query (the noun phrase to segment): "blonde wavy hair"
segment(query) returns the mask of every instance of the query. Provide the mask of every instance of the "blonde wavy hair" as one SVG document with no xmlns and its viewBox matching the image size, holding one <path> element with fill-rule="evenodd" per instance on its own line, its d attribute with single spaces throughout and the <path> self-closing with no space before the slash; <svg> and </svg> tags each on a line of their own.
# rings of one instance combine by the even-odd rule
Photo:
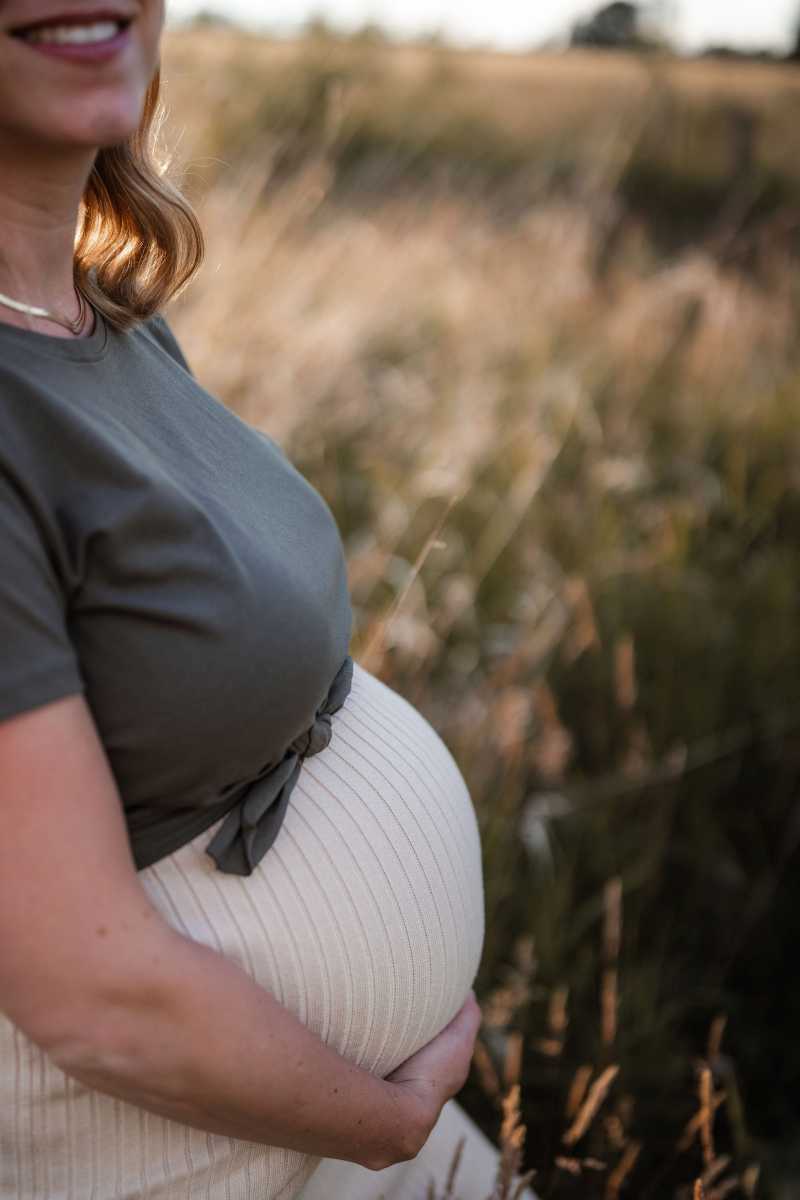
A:
<svg viewBox="0 0 800 1200">
<path fill-rule="evenodd" d="M 167 163 L 159 159 L 156 148 L 164 113 L 159 101 L 160 69 L 149 85 L 138 130 L 124 143 L 100 149 L 84 193 L 75 247 L 75 280 L 84 295 L 115 329 L 124 330 L 156 313 L 188 283 L 202 261 L 204 250 L 202 230 L 189 202 L 165 176 Z"/>
</svg>

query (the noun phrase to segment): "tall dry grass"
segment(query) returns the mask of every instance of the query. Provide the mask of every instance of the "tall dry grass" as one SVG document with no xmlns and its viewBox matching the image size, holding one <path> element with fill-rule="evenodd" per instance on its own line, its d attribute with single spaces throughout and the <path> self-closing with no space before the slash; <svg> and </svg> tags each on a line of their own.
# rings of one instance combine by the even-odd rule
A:
<svg viewBox="0 0 800 1200">
<path fill-rule="evenodd" d="M 529 1001 L 535 982 L 536 962 L 531 939 L 523 938 L 515 946 L 515 965 L 502 985 L 489 994 L 484 1006 L 484 1039 L 476 1045 L 475 1066 L 483 1090 L 500 1112 L 499 1138 L 500 1152 L 494 1189 L 484 1200 L 524 1200 L 533 1184 L 540 1198 L 565 1193 L 619 1200 L 639 1162 L 643 1147 L 634 1130 L 632 1097 L 612 1095 L 621 1070 L 616 1062 L 601 1068 L 583 1063 L 572 1076 L 562 1112 L 563 1130 L 551 1161 L 538 1170 L 523 1171 L 526 1131 L 520 1108 L 520 1078 L 522 1063 L 522 1034 L 513 1026 L 520 1009 Z M 725 1089 L 716 1087 L 726 1020 L 717 1016 L 709 1029 L 705 1055 L 695 1062 L 697 1106 L 686 1123 L 672 1155 L 690 1171 L 692 1150 L 700 1161 L 699 1174 L 672 1192 L 667 1190 L 666 1179 L 657 1175 L 644 1184 L 645 1194 L 669 1194 L 697 1200 L 722 1200 L 734 1194 L 752 1199 L 757 1193 L 762 1172 L 759 1163 L 737 1164 L 732 1155 L 717 1152 L 715 1126 L 728 1097 Z M 604 968 L 600 992 L 603 1041 L 609 1050 L 615 1045 L 618 1008 L 619 954 L 622 942 L 622 887 L 619 878 L 608 881 L 604 895 L 603 948 Z M 539 1041 L 539 1051 L 554 1060 L 563 1055 L 568 1024 L 568 989 L 562 986 L 550 992 L 546 1035 Z M 440 1190 L 432 1180 L 425 1200 L 459 1200 L 459 1174 L 463 1142 L 455 1146 L 449 1173 Z M 486 1044 L 493 1038 L 503 1048 L 500 1067 Z"/>
<path fill-rule="evenodd" d="M 800 90 L 789 70 L 694 64 L 644 66 L 631 58 L 514 59 L 343 43 L 270 44 L 225 33 L 175 35 L 164 68 L 172 110 L 168 132 L 199 207 L 210 250 L 204 271 L 171 315 L 193 369 L 208 389 L 279 440 L 333 506 L 347 550 L 359 656 L 427 713 L 456 755 L 476 800 L 485 853 L 488 938 L 478 989 L 487 1004 L 482 1080 L 468 1087 L 464 1102 L 494 1132 L 507 1082 L 521 1084 L 526 1158 L 544 1195 L 668 1197 L 735 1186 L 753 1196 L 755 1163 L 767 1164 L 758 1195 L 777 1195 L 796 1167 L 797 1123 L 789 1082 L 800 1070 L 788 1000 L 793 974 L 779 947 L 797 931 L 798 789 L 799 545 L 797 162 L 790 141 Z M 706 1044 L 710 1024 L 727 1012 L 729 1052 Z M 724 1089 L 711 1159 L 707 1115 Z M 704 1066 L 702 1120 L 695 1116 L 696 1063 Z M 582 1106 L 609 1087 L 581 1133 Z"/>
</svg>

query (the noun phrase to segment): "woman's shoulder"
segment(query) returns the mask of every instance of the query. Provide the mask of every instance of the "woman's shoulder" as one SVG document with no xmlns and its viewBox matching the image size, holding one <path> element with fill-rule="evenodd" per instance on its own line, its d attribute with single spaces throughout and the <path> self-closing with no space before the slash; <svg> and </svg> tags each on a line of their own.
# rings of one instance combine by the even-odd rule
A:
<svg viewBox="0 0 800 1200">
<path fill-rule="evenodd" d="M 164 313 L 160 311 L 140 323 L 136 328 L 140 334 L 154 342 L 183 368 L 190 374 L 193 374 L 185 357 Z"/>
<path fill-rule="evenodd" d="M 119 466 L 120 454 L 129 461 L 144 439 L 148 428 L 168 419 L 172 405 L 143 402 L 141 397 L 179 388 L 192 395 L 199 387 L 164 314 L 158 313 L 118 333 L 102 319 L 88 338 L 72 340 L 43 337 L 25 330 L 0 330 L 0 473 L 23 482 L 27 490 L 38 479 L 44 494 L 57 494 L 60 484 L 95 476 L 103 465 L 112 476 Z M 136 442 L 137 429 L 142 435 Z"/>
</svg>

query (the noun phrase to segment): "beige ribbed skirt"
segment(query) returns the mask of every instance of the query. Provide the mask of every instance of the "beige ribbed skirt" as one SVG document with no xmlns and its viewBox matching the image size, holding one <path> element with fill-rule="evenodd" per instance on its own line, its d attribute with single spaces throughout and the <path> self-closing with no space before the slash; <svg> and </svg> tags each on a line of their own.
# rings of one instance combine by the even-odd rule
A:
<svg viewBox="0 0 800 1200">
<path fill-rule="evenodd" d="M 479 835 L 473 808 L 462 777 L 440 738 L 413 707 L 357 665 L 351 693 L 334 719 L 331 745 L 304 765 L 278 840 L 249 878 L 220 873 L 204 850 L 218 825 L 138 875 L 153 904 L 176 930 L 232 959 L 342 1055 L 383 1077 L 428 1041 L 456 1014 L 473 982 L 481 955 L 484 921 Z M 434 1136 L 415 1164 L 376 1174 L 281 1149 L 195 1130 L 88 1088 L 66 1076 L 6 1018 L 0 1016 L 0 1200 L 292 1200 L 317 1171 L 307 1194 L 324 1199 L 385 1193 L 411 1200 L 423 1194 L 428 1176 L 444 1173 L 457 1135 L 469 1131 L 471 1165 L 464 1175 L 463 1200 L 483 1200 L 494 1166 L 494 1152 L 454 1105 L 448 1105 Z"/>
</svg>

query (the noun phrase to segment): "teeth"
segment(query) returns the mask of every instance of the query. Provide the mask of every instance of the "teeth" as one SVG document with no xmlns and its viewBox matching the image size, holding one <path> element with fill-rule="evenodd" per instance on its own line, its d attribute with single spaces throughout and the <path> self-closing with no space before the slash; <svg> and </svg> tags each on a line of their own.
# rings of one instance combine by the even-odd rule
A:
<svg viewBox="0 0 800 1200">
<path fill-rule="evenodd" d="M 121 23 L 114 21 L 103 21 L 84 25 L 58 25 L 41 27 L 27 33 L 24 39 L 30 42 L 59 44 L 64 45 L 79 45 L 97 43 L 109 40 L 116 36 L 121 28 Z"/>
</svg>

